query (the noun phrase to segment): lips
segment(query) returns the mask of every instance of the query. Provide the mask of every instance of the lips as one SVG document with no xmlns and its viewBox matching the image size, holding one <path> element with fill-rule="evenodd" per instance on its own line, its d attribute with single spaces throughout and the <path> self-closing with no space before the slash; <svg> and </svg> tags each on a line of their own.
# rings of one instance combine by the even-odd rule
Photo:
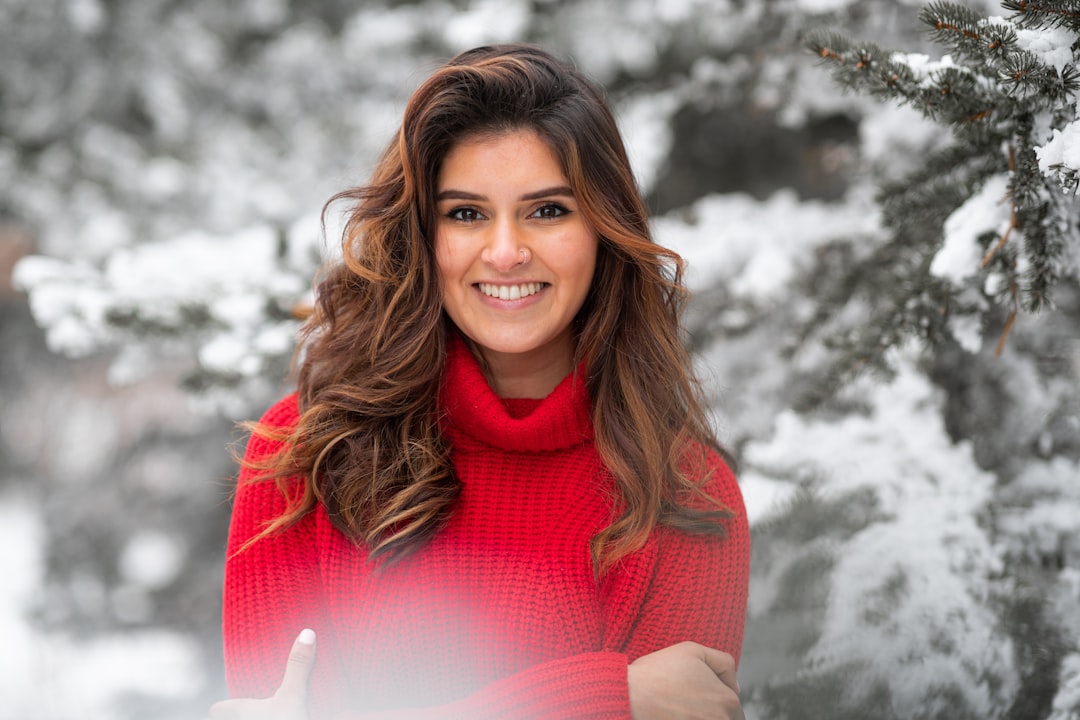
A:
<svg viewBox="0 0 1080 720">
<path fill-rule="evenodd" d="M 518 300 L 535 294 L 544 288 L 548 283 L 536 282 L 530 282 L 516 285 L 500 285 L 488 283 L 478 283 L 477 286 L 482 293 L 490 297 L 502 300 Z"/>
</svg>

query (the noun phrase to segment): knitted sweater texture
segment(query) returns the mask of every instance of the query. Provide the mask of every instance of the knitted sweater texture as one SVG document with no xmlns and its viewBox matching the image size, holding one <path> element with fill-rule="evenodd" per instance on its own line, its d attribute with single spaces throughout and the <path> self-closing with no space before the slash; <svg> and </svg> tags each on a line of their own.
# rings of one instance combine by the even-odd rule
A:
<svg viewBox="0 0 1080 720">
<path fill-rule="evenodd" d="M 731 473 L 718 456 L 711 459 L 714 472 L 706 488 L 736 514 L 726 521 L 727 537 L 700 536 L 658 526 L 645 545 L 596 581 L 588 541 L 612 520 L 614 486 L 593 445 L 589 403 L 582 376 L 571 374 L 544 400 L 502 400 L 492 392 L 470 352 L 459 342 L 450 344 L 441 402 L 454 468 L 463 488 L 447 525 L 423 548 L 396 565 L 382 567 L 336 529 L 321 505 L 292 526 L 238 552 L 242 545 L 285 509 L 277 486 L 243 469 L 234 504 L 225 574 L 223 623 L 227 680 L 233 697 L 264 697 L 273 693 L 281 678 L 290 646 L 301 628 L 312 627 L 318 635 L 318 655 L 309 694 L 311 719 L 470 718 L 630 718 L 626 665 L 640 656 L 687 639 L 739 656 L 746 613 L 750 539 L 741 495 Z M 289 395 L 264 414 L 263 423 L 286 428 L 298 422 L 297 397 Z M 255 435 L 248 444 L 248 459 L 264 458 L 281 447 Z"/>
</svg>

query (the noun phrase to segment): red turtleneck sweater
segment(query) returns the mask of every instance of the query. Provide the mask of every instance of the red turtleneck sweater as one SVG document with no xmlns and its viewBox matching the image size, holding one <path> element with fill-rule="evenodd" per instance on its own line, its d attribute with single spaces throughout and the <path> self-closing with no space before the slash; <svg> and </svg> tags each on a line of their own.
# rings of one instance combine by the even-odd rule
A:
<svg viewBox="0 0 1080 720">
<path fill-rule="evenodd" d="M 584 380 L 571 374 L 544 400 L 502 400 L 492 392 L 470 352 L 459 342 L 450 343 L 442 401 L 455 471 L 463 489 L 447 526 L 414 555 L 375 574 L 365 552 L 333 527 L 321 505 L 293 526 L 238 553 L 240 546 L 285 509 L 274 483 L 257 482 L 250 471 L 242 471 L 233 510 L 225 575 L 223 626 L 227 677 L 233 697 L 266 697 L 279 684 L 290 646 L 301 628 L 313 627 L 320 643 L 309 695 L 311 718 L 630 718 L 626 666 L 637 657 L 687 639 L 739 656 L 746 612 L 750 538 L 741 497 L 732 474 L 717 456 L 710 491 L 736 514 L 726 522 L 728 537 L 699 536 L 658 526 L 644 548 L 626 557 L 598 582 L 594 577 L 588 541 L 611 521 L 613 484 L 595 452 Z M 286 428 L 298 420 L 297 400 L 290 395 L 265 413 L 263 423 Z M 253 436 L 246 452 L 250 459 L 278 451 L 278 444 Z"/>
</svg>

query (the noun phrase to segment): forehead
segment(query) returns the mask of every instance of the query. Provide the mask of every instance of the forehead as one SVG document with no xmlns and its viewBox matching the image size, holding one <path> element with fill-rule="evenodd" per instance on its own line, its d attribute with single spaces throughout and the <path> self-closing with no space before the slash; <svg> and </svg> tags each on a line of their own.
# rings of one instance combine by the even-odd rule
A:
<svg viewBox="0 0 1080 720">
<path fill-rule="evenodd" d="M 560 159 L 543 136 L 532 128 L 517 128 L 503 131 L 483 131 L 467 134 L 450 146 L 439 168 L 437 182 L 440 187 L 457 179 L 482 179 L 495 179 L 504 178 L 508 175 L 534 173 L 548 177 L 557 176 L 565 182 L 566 178 Z"/>
</svg>

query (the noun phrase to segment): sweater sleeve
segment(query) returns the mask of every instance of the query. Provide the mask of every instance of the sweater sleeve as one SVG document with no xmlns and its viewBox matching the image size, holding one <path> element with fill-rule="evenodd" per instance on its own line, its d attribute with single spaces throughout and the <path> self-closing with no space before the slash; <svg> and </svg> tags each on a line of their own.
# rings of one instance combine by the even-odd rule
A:
<svg viewBox="0 0 1080 720">
<path fill-rule="evenodd" d="M 470 695 L 443 705 L 358 714 L 338 714 L 333 720 L 447 720 L 461 718 L 473 720 L 563 720 L 568 717 L 583 720 L 631 720 L 627 674 L 628 660 L 623 653 L 601 651 L 579 654 L 543 663 L 492 683 Z"/>
<path fill-rule="evenodd" d="M 566 717 L 631 720 L 627 674 L 628 663 L 645 654 L 688 640 L 728 652 L 738 663 L 744 631 L 748 593 L 750 537 L 743 501 L 733 474 L 719 458 L 713 458 L 713 479 L 707 489 L 733 513 L 725 522 L 726 536 L 693 535 L 667 528 L 658 528 L 636 563 L 626 563 L 625 572 L 603 590 L 609 636 L 604 651 L 579 654 L 545 663 L 499 680 L 458 701 L 434 707 L 365 714 L 340 715 L 334 720 L 435 720 L 446 718 L 557 720 Z"/>
<path fill-rule="evenodd" d="M 733 513 L 724 522 L 725 536 L 691 534 L 664 527 L 657 528 L 654 534 L 656 555 L 647 591 L 637 607 L 627 607 L 628 603 L 616 604 L 608 631 L 616 636 L 623 631 L 626 639 L 619 644 L 631 660 L 659 649 L 684 641 L 692 641 L 727 652 L 739 661 L 747 612 L 750 554 L 750 533 L 742 496 L 732 472 L 719 457 L 713 456 L 711 461 L 713 473 L 705 490 Z"/>
<path fill-rule="evenodd" d="M 231 696 L 261 698 L 273 694 L 281 680 L 288 654 L 296 635 L 304 628 L 313 628 L 318 634 L 322 656 L 333 657 L 333 634 L 326 620 L 317 559 L 313 514 L 309 514 L 287 530 L 263 538 L 246 548 L 242 547 L 285 511 L 286 501 L 275 482 L 261 480 L 246 464 L 270 457 L 281 450 L 281 444 L 255 434 L 249 440 L 234 499 L 226 556 L 223 595 L 223 635 L 226 678 Z M 330 700 L 342 690 L 343 678 L 334 676 L 336 662 L 318 662 L 312 678 L 312 695 Z M 288 428 L 297 421 L 296 397 L 291 395 L 269 409 L 260 422 L 271 427 Z"/>
</svg>

